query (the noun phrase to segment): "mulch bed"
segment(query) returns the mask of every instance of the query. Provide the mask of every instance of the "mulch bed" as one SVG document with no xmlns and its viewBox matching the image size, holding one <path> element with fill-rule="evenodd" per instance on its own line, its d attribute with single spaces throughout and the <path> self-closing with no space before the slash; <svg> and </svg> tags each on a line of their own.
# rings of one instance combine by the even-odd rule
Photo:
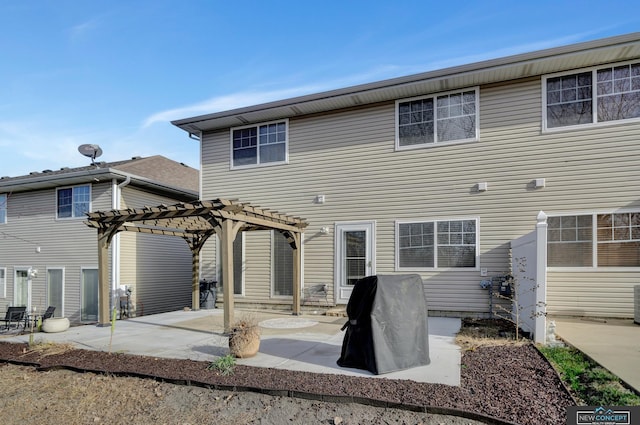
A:
<svg viewBox="0 0 640 425">
<path fill-rule="evenodd" d="M 477 348 L 463 353 L 460 387 L 401 380 L 345 376 L 236 365 L 232 375 L 224 376 L 207 368 L 209 362 L 160 358 L 74 349 L 60 354 L 43 355 L 39 352 L 27 350 L 27 345 L 0 342 L 0 361 L 33 365 L 43 369 L 66 368 L 80 372 L 90 371 L 151 378 L 190 385 L 209 386 L 217 389 L 241 391 L 246 390 L 281 396 L 290 396 L 337 402 L 354 402 L 434 413 L 454 414 L 491 423 L 542 424 L 557 424 L 566 422 L 566 407 L 575 404 L 551 366 L 532 345 L 516 346 L 507 345 Z"/>
</svg>

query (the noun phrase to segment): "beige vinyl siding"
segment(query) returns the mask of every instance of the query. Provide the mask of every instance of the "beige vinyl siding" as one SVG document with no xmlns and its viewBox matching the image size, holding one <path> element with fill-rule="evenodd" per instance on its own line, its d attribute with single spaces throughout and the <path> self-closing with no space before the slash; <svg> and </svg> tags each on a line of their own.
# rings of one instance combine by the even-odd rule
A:
<svg viewBox="0 0 640 425">
<path fill-rule="evenodd" d="M 639 271 L 621 272 L 578 272 L 566 273 L 549 271 L 548 276 L 549 287 L 547 295 L 549 307 L 549 314 L 556 315 L 583 316 L 616 317 L 633 317 L 633 287 L 639 284 Z"/>
<path fill-rule="evenodd" d="M 131 285 L 133 289 L 132 296 L 132 308 L 135 315 L 145 315 L 177 310 L 191 306 L 191 254 L 187 243 L 181 238 L 167 236 L 136 233 L 121 232 L 121 249 L 120 284 Z M 176 203 L 175 200 L 142 191 L 131 186 L 127 186 L 122 189 L 122 208 L 139 208 L 145 206 L 151 206 Z"/>
<path fill-rule="evenodd" d="M 255 302 L 261 300 L 269 299 L 270 295 L 270 271 L 271 249 L 271 240 L 269 231 L 255 231 L 245 233 L 245 251 L 243 268 L 244 272 L 244 300 L 248 302 Z M 252 252 L 257 252 L 261 255 L 247 255 Z"/>
<path fill-rule="evenodd" d="M 488 312 L 487 291 L 480 289 L 480 268 L 487 268 L 489 276 L 507 273 L 510 268 L 510 241 L 533 230 L 537 213 L 542 210 L 550 214 L 566 211 L 612 210 L 620 208 L 640 208 L 636 188 L 631 183 L 639 180 L 637 137 L 640 125 L 636 123 L 549 133 L 541 133 L 541 81 L 536 78 L 480 88 L 480 142 L 399 151 L 395 151 L 395 106 L 393 102 L 289 120 L 289 164 L 230 171 L 229 166 L 229 130 L 204 134 L 202 153 L 203 199 L 219 197 L 236 198 L 260 206 L 307 218 L 310 224 L 305 233 L 304 256 L 304 286 L 326 283 L 334 286 L 333 225 L 339 221 L 376 220 L 376 273 L 400 273 L 395 270 L 395 220 L 425 220 L 479 217 L 480 259 L 477 270 L 438 270 L 421 273 L 430 310 L 462 312 Z M 632 271 L 621 274 L 600 269 L 588 275 L 613 288 L 624 287 L 631 276 L 640 277 Z M 562 286 L 583 278 L 585 273 L 551 273 L 549 294 Z M 627 317 L 632 311 L 632 299 L 624 300 L 612 294 L 609 298 L 610 310 Z M 575 309 L 570 297 L 550 296 L 550 310 L 563 314 Z M 246 273 L 250 273 L 255 256 L 268 256 L 264 251 L 257 252 L 246 246 Z M 545 178 L 547 187 L 535 190 L 532 183 L 535 178 Z M 478 182 L 488 182 L 488 191 L 480 193 L 475 189 Z M 316 204 L 312 201 L 318 193 L 326 196 L 325 204 Z M 604 308 L 591 305 L 584 314 L 597 314 Z M 318 233 L 322 226 L 330 227 L 330 234 Z M 588 294 L 598 294 L 598 290 L 587 285 Z M 247 298 L 252 296 L 247 285 Z"/>
<path fill-rule="evenodd" d="M 47 307 L 46 288 L 47 268 L 64 268 L 64 315 L 75 323 L 80 322 L 80 301 L 81 269 L 94 267 L 98 265 L 96 232 L 85 225 L 82 219 L 64 219 L 56 220 L 56 189 L 14 193 L 8 197 L 8 223 L 0 227 L 0 265 L 7 268 L 7 298 L 0 300 L 0 310 L 13 303 L 15 269 L 32 267 L 38 270 L 38 276 L 32 280 L 32 305 L 42 312 Z M 110 184 L 95 184 L 91 186 L 92 198 L 92 210 L 110 209 Z M 35 252 L 36 246 L 40 246 L 40 253 Z"/>
</svg>

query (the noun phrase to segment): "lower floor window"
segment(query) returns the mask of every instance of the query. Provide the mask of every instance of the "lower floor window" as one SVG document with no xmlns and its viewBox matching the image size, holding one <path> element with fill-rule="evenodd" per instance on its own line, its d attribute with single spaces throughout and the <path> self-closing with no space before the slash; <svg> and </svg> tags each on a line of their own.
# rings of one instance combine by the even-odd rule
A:
<svg viewBox="0 0 640 425">
<path fill-rule="evenodd" d="M 273 296 L 293 296 L 293 249 L 283 234 L 278 231 L 273 231 L 272 244 L 272 270 Z"/>
<path fill-rule="evenodd" d="M 449 220 L 402 222 L 396 222 L 396 231 L 397 239 L 396 243 L 397 269 L 451 268 L 475 268 L 477 263 L 477 219 L 463 219 L 461 220 Z"/>
<path fill-rule="evenodd" d="M 640 212 L 630 212 L 626 213 L 592 214 L 548 217 L 548 266 L 553 267 L 640 267 Z"/>
</svg>

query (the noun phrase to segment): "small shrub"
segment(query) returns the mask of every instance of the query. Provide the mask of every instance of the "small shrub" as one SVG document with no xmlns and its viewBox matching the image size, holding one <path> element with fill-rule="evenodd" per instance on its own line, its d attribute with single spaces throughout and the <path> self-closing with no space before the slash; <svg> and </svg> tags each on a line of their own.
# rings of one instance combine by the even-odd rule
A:
<svg viewBox="0 0 640 425">
<path fill-rule="evenodd" d="M 208 365 L 207 370 L 213 370 L 225 376 L 233 374 L 236 361 L 234 356 L 230 354 L 219 358 L 213 362 Z"/>
</svg>

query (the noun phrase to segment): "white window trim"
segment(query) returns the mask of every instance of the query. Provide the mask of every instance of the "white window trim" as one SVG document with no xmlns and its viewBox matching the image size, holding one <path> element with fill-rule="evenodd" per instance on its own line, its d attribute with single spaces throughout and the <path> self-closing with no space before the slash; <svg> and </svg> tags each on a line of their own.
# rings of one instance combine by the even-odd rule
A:
<svg viewBox="0 0 640 425">
<path fill-rule="evenodd" d="M 607 127 L 613 125 L 627 124 L 640 122 L 640 117 L 626 119 L 598 122 L 597 117 L 597 71 L 603 69 L 637 63 L 639 63 L 639 60 L 635 60 L 605 64 L 597 66 L 546 75 L 542 77 L 541 85 L 542 89 L 542 133 L 553 133 L 565 131 L 570 131 L 581 130 L 590 128 Z M 573 125 L 548 128 L 547 125 L 547 79 L 570 75 L 581 74 L 579 73 L 592 72 L 592 113 L 593 119 L 591 123 Z"/>
<path fill-rule="evenodd" d="M 0 220 L 0 225 L 5 224 L 8 222 L 8 210 L 7 206 L 8 202 L 8 196 L 6 193 L 2 193 L 1 195 L 0 193 L 0 210 L 5 212 L 4 213 L 4 220 Z"/>
<path fill-rule="evenodd" d="M 395 101 L 395 150 L 399 151 L 439 147 L 467 143 L 471 143 L 479 141 L 480 113 L 480 90 L 478 86 L 461 89 L 427 95 L 409 98 L 399 99 Z M 424 143 L 406 146 L 400 146 L 399 133 L 399 104 L 407 102 L 430 98 L 434 99 L 434 109 L 436 104 L 436 98 L 439 96 L 448 95 L 465 92 L 466 91 L 474 91 L 476 96 L 476 120 L 475 137 L 464 139 L 439 142 L 437 140 L 432 143 Z M 434 141 L 437 137 L 437 116 L 434 115 Z"/>
<path fill-rule="evenodd" d="M 293 295 L 275 295 L 275 276 L 274 257 L 275 253 L 274 249 L 275 245 L 275 234 L 278 230 L 272 230 L 270 237 L 271 257 L 270 259 L 271 267 L 270 298 L 276 299 L 291 300 L 293 297 Z M 295 282 L 293 282 L 294 289 L 295 291 Z"/>
<path fill-rule="evenodd" d="M 58 266 L 50 266 L 52 267 L 46 266 L 46 281 L 45 294 L 47 298 L 47 305 L 49 302 L 48 298 L 49 284 L 50 284 L 49 279 L 48 270 L 62 270 L 62 311 L 59 312 L 61 316 L 59 317 L 64 317 L 65 302 L 65 298 L 66 284 L 65 286 L 66 272 L 65 267 L 61 266 L 57 267 Z"/>
<path fill-rule="evenodd" d="M 288 117 L 283 119 L 246 125 L 237 127 L 231 127 L 229 136 L 230 162 L 230 170 L 237 170 L 283 165 L 289 163 L 289 121 Z M 283 161 L 264 163 L 260 163 L 245 165 L 235 166 L 233 156 L 234 151 L 233 144 L 233 132 L 236 130 L 240 130 L 255 127 L 257 128 L 261 126 L 272 124 L 280 123 L 285 122 L 285 158 Z M 257 153 L 259 156 L 259 142 L 258 140 Z"/>
<path fill-rule="evenodd" d="M 592 216 L 592 224 L 593 228 L 592 235 L 593 238 L 592 243 L 593 247 L 592 258 L 592 265 L 583 267 L 569 266 L 547 266 L 547 270 L 550 272 L 592 272 L 596 271 L 607 272 L 635 272 L 640 271 L 640 266 L 634 267 L 627 267 L 613 266 L 609 267 L 605 266 L 596 266 L 597 262 L 598 249 L 597 232 L 597 216 L 603 214 L 632 213 L 639 213 L 640 209 L 625 208 L 615 210 L 607 210 L 573 211 L 558 213 L 551 213 L 547 214 L 547 217 L 560 217 L 567 216 L 590 215 Z"/>
<path fill-rule="evenodd" d="M 459 271 L 476 271 L 480 270 L 480 216 L 469 216 L 467 217 L 448 217 L 428 218 L 404 219 L 395 221 L 395 246 L 394 250 L 395 258 L 395 271 L 446 271 L 450 270 Z M 437 267 L 437 222 L 444 221 L 459 221 L 462 220 L 475 220 L 476 224 L 475 247 L 475 267 Z M 400 246 L 399 239 L 399 225 L 404 224 L 411 224 L 414 223 L 434 223 L 434 263 L 435 267 L 399 267 L 400 258 L 399 251 Z"/>
<path fill-rule="evenodd" d="M 4 277 L 0 280 L 3 284 L 2 291 L 0 291 L 0 298 L 6 299 L 7 279 L 7 268 L 5 267 L 0 267 L 0 271 L 2 271 Z"/>
<path fill-rule="evenodd" d="M 73 195 L 73 188 L 84 187 L 86 186 L 89 187 L 89 211 L 87 212 L 92 212 L 92 184 L 79 184 L 81 185 L 68 186 L 56 188 L 55 199 L 55 214 L 56 220 L 74 220 L 85 219 L 87 216 L 73 217 L 75 216 L 69 217 L 58 217 L 58 191 L 66 189 L 72 189 L 72 197 Z M 73 214 L 73 208 L 72 211 Z M 72 205 L 73 207 L 73 202 Z"/>
</svg>

